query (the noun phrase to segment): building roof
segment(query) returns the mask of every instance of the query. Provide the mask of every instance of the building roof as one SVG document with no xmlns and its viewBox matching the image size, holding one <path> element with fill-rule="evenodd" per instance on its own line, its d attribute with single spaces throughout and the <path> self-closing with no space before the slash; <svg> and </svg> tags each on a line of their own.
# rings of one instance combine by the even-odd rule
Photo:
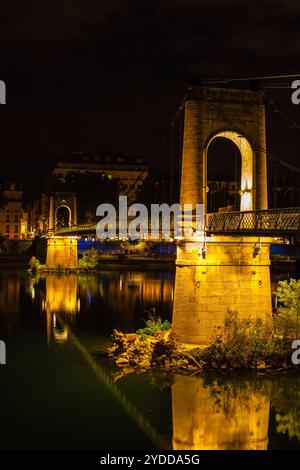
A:
<svg viewBox="0 0 300 470">
<path fill-rule="evenodd" d="M 59 165 L 66 163 L 68 164 L 73 163 L 93 164 L 97 164 L 101 163 L 108 164 L 106 163 L 114 164 L 137 165 L 135 164 L 144 165 L 143 158 L 138 156 L 131 156 L 125 155 L 121 153 L 97 152 L 73 152 L 75 153 L 68 154 L 59 159 L 57 163 Z"/>
</svg>

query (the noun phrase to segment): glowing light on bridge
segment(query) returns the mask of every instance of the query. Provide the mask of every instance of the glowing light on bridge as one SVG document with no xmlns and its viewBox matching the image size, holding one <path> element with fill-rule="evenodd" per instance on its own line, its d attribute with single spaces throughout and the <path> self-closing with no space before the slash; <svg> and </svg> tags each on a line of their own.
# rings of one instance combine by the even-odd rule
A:
<svg viewBox="0 0 300 470">
<path fill-rule="evenodd" d="M 250 211 L 252 208 L 252 195 L 250 190 L 246 189 L 243 191 L 241 191 L 241 211 Z"/>
<path fill-rule="evenodd" d="M 250 144 L 248 140 L 243 136 L 234 131 L 222 131 L 224 132 L 219 132 L 212 137 L 207 145 L 207 149 L 213 140 L 218 137 L 223 137 L 232 141 L 238 148 L 240 152 L 241 156 L 241 197 L 240 210 L 243 211 L 253 210 L 253 197 L 252 193 L 253 181 L 253 152 Z"/>
</svg>

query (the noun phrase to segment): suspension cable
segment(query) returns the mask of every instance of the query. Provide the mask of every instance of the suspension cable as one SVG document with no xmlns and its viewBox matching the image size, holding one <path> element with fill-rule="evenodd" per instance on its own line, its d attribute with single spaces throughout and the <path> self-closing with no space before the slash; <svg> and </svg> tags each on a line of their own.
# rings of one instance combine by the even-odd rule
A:
<svg viewBox="0 0 300 470">
<path fill-rule="evenodd" d="M 253 139 L 249 139 L 253 145 L 256 149 L 261 151 L 264 153 L 272 160 L 296 173 L 300 174 L 300 169 L 289 163 L 281 159 L 277 156 L 270 152 L 265 149 Z M 234 127 L 237 132 L 241 133 L 241 131 L 236 123 L 226 115 L 224 111 L 219 108 L 221 107 L 217 107 L 222 119 L 228 124 L 233 127 Z"/>
</svg>

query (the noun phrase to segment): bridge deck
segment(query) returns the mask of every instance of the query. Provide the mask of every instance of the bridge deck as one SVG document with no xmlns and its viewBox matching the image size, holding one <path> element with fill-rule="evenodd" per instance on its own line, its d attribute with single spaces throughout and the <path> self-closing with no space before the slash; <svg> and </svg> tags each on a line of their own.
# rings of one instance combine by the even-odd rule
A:
<svg viewBox="0 0 300 470">
<path fill-rule="evenodd" d="M 206 217 L 206 229 L 209 234 L 240 235 L 282 236 L 300 234 L 300 208 L 287 208 L 285 209 L 275 209 L 260 211 L 228 212 L 209 213 Z M 62 228 L 55 231 L 55 235 L 77 236 L 92 234 L 96 234 L 96 223 L 91 224 L 87 224 Z"/>
<path fill-rule="evenodd" d="M 215 234 L 245 235 L 282 236 L 300 233 L 300 208 L 287 208 L 285 209 L 276 209 L 260 211 L 230 212 L 223 212 L 207 214 L 206 224 L 208 233 Z"/>
</svg>

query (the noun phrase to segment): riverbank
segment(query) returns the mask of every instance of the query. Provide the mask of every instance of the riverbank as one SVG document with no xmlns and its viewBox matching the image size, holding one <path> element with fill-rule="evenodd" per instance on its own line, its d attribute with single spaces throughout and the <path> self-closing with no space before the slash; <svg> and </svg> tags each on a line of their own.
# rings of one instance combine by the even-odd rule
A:
<svg viewBox="0 0 300 470">
<path fill-rule="evenodd" d="M 127 270 L 138 269 L 136 270 L 143 269 L 149 270 L 156 269 L 173 269 L 175 266 L 175 262 L 174 258 L 170 257 L 157 257 L 121 256 L 103 256 L 98 260 L 98 265 L 94 270 L 109 269 L 122 269 Z"/>
<path fill-rule="evenodd" d="M 79 257 L 79 267 L 75 268 L 70 268 L 62 266 L 58 266 L 54 268 L 49 268 L 44 264 L 40 264 L 38 268 L 41 272 L 96 272 L 104 269 L 109 270 L 141 270 L 139 269 L 148 270 L 173 270 L 175 267 L 175 260 L 174 256 L 169 256 L 165 255 L 161 256 L 157 255 L 151 256 L 127 255 L 109 255 L 103 254 L 97 260 L 97 266 L 93 267 L 81 267 Z M 23 253 L 6 253 L 0 253 L 0 269 L 9 267 L 22 268 L 29 268 L 31 255 Z M 271 268 L 274 273 L 281 272 L 295 272 L 299 267 L 299 263 L 297 264 L 295 259 L 290 259 L 282 257 L 271 257 Z"/>
<path fill-rule="evenodd" d="M 60 273 L 64 274 L 73 273 L 91 273 L 103 270 L 142 270 L 172 270 L 175 266 L 174 259 L 170 257 L 154 257 L 124 256 L 105 256 L 101 257 L 98 257 L 95 263 L 82 263 L 79 259 L 78 267 L 72 268 L 63 265 L 59 265 L 50 268 L 46 265 L 42 264 L 33 256 L 28 263 L 30 266 L 30 272 L 34 273 L 39 272 L 40 274 L 47 273 Z"/>
</svg>

